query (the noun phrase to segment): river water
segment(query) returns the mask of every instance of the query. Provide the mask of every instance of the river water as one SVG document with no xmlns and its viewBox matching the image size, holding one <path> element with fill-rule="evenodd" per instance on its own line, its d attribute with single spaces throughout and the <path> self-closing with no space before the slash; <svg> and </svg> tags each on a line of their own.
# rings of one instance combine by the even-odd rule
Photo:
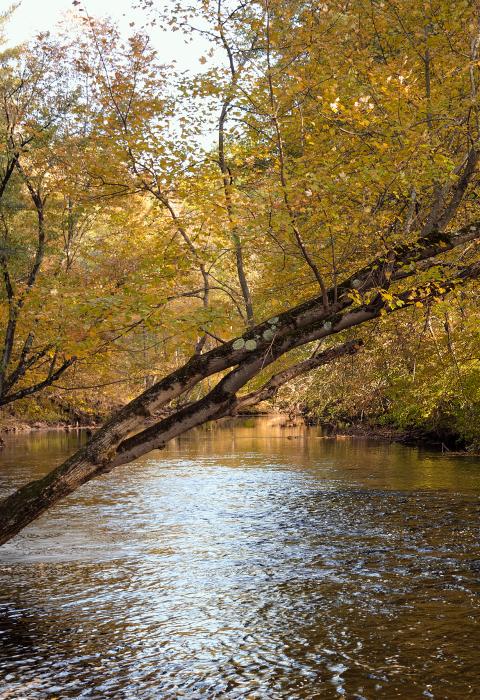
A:
<svg viewBox="0 0 480 700">
<path fill-rule="evenodd" d="M 281 417 L 231 422 L 189 434 L 170 446 L 83 487 L 0 550 L 0 699 L 109 698 L 124 699 L 327 699 L 428 698 L 461 700 L 480 697 L 480 560 L 479 529 L 480 461 L 354 439 L 326 440 L 316 428 L 281 426 Z M 84 436 L 54 431 L 10 438 L 0 457 L 0 493 L 41 475 L 72 452 Z"/>
</svg>

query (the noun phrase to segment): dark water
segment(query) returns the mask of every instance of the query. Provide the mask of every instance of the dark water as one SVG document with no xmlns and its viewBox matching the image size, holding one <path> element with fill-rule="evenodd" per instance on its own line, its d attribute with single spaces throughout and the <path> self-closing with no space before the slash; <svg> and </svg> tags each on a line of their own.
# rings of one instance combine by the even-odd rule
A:
<svg viewBox="0 0 480 700">
<path fill-rule="evenodd" d="M 315 429 L 283 429 L 268 419 L 198 431 L 166 449 L 85 486 L 0 551 L 0 698 L 194 699 L 399 698 L 480 698 L 480 562 L 479 525 L 480 462 L 355 440 L 323 440 Z M 0 457 L 0 490 L 5 492 L 56 464 L 78 444 L 78 436 L 55 432 L 12 438 Z"/>
</svg>

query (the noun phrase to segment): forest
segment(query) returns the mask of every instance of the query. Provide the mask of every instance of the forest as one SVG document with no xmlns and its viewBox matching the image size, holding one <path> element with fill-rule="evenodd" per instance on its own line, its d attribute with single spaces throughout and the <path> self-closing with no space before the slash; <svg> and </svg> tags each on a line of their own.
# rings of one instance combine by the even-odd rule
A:
<svg viewBox="0 0 480 700">
<path fill-rule="evenodd" d="M 145 22 L 126 37 L 112 21 L 96 19 L 76 0 L 64 25 L 16 48 L 4 46 L 0 59 L 0 253 L 1 279 L 0 416 L 2 422 L 100 424 L 87 445 L 44 479 L 21 489 L 0 504 L 2 543 L 79 485 L 164 445 L 193 427 L 257 408 L 298 413 L 340 429 L 361 425 L 367 433 L 382 427 L 427 436 L 451 448 L 476 450 L 480 443 L 479 277 L 480 15 L 475 1 L 411 3 L 407 0 L 271 0 L 159 3 L 143 0 Z M 180 47 L 200 35 L 206 47 L 195 72 L 160 63 L 148 33 L 157 24 L 177 33 Z"/>
</svg>

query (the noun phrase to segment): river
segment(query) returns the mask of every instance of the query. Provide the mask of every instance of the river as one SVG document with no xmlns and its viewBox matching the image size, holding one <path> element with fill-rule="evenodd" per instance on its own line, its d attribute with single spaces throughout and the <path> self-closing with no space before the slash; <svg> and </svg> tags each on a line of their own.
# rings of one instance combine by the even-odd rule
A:
<svg viewBox="0 0 480 700">
<path fill-rule="evenodd" d="M 284 425 L 278 417 L 232 421 L 193 432 L 167 447 L 83 487 L 0 550 L 0 699 L 112 698 L 116 700 L 157 699 L 381 699 L 386 698 L 456 700 L 480 697 L 480 556 L 479 529 L 480 461 L 357 439 L 326 439 L 319 429 Z M 85 439 L 81 432 L 50 431 L 9 437 L 0 457 L 0 492 L 5 493 L 53 468 Z"/>
</svg>

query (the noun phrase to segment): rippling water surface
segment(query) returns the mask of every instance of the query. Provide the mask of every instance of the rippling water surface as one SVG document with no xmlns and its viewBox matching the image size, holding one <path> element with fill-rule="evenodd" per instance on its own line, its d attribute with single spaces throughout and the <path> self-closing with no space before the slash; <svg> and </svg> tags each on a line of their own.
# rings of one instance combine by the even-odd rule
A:
<svg viewBox="0 0 480 700">
<path fill-rule="evenodd" d="M 206 699 L 304 699 L 451 698 L 480 697 L 480 561 L 479 528 L 480 461 L 355 440 L 324 440 L 316 429 L 280 427 L 278 418 L 234 422 L 193 433 L 165 449 L 89 484 L 40 519 L 0 551 L 0 700 L 25 698 Z M 18 484 L 40 476 L 76 448 L 81 435 L 53 432 L 10 438 L 0 457 L 0 491 L 6 493 Z"/>
</svg>

